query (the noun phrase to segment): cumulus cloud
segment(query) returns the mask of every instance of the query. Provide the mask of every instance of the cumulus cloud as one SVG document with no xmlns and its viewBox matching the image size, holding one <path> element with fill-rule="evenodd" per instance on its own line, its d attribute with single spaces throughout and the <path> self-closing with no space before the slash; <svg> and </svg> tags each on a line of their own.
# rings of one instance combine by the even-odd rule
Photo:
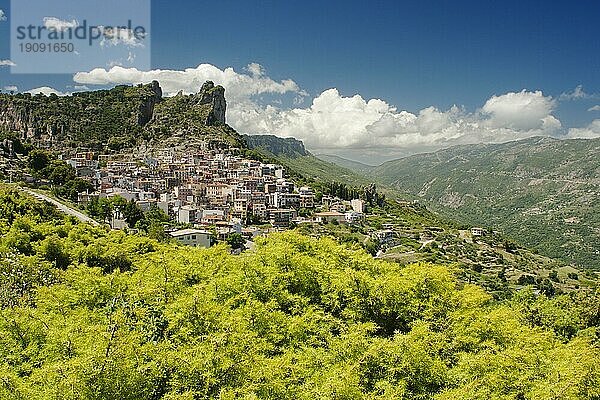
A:
<svg viewBox="0 0 600 400">
<path fill-rule="evenodd" d="M 592 112 L 595 111 L 600 111 L 600 105 L 596 105 L 591 107 L 586 111 Z"/>
<path fill-rule="evenodd" d="M 2 21 L 6 21 L 7 19 L 6 15 L 4 11 L 5 10 L 0 9 L 0 22 Z"/>
<path fill-rule="evenodd" d="M 18 91 L 18 87 L 14 85 L 8 85 L 10 86 L 6 86 L 3 88 L 5 91 L 12 92 L 16 92 Z"/>
<path fill-rule="evenodd" d="M 5 59 L 7 60 L 0 60 L 0 66 L 16 66 L 16 62 L 15 64 L 12 60 L 9 59 Z"/>
<path fill-rule="evenodd" d="M 551 114 L 557 103 L 550 97 L 545 97 L 541 91 L 531 92 L 524 91 L 513 93 L 508 93 L 501 96 L 493 96 L 483 106 L 482 111 L 491 117 L 486 123 L 493 128 L 507 128 L 520 131 L 524 131 L 542 128 L 544 124 L 556 124 L 557 120 Z"/>
<path fill-rule="evenodd" d="M 251 63 L 244 69 L 247 70 L 251 75 L 256 76 L 262 76 L 266 73 L 264 69 L 260 64 L 256 63 Z"/>
<path fill-rule="evenodd" d="M 402 111 L 380 99 L 365 100 L 359 95 L 343 97 L 337 89 L 328 89 L 314 99 L 310 107 L 284 110 L 271 106 L 262 107 L 256 106 L 233 110 L 230 123 L 240 131 L 248 133 L 270 133 L 285 137 L 295 137 L 303 140 L 309 148 L 323 149 L 332 148 L 433 148 L 459 144 L 508 141 L 538 135 L 554 135 L 560 131 L 562 123 L 551 114 L 556 102 L 540 92 L 516 92 L 490 98 L 479 111 L 469 113 L 462 107 L 454 106 L 447 110 L 440 110 L 434 107 L 428 107 L 416 113 Z"/>
<path fill-rule="evenodd" d="M 70 20 L 63 20 L 56 17 L 43 17 L 43 24 L 46 29 L 61 32 L 77 28 L 79 25 L 78 21 L 74 19 Z"/>
<path fill-rule="evenodd" d="M 594 119 L 588 126 L 581 128 L 572 128 L 568 130 L 567 138 L 591 139 L 600 137 L 600 119 Z"/>
<path fill-rule="evenodd" d="M 115 66 L 109 69 L 98 68 L 88 72 L 80 72 L 74 75 L 74 81 L 79 84 L 96 85 L 106 85 L 148 83 L 154 80 L 159 81 L 165 95 L 173 95 L 181 91 L 186 94 L 197 93 L 205 81 L 210 80 L 222 85 L 227 89 L 226 95 L 232 104 L 245 101 L 256 95 L 269 94 L 301 93 L 302 92 L 296 83 L 289 79 L 276 81 L 265 75 L 262 67 L 252 64 L 247 69 L 255 72 L 250 74 L 238 73 L 232 68 L 226 68 L 222 70 L 210 64 L 201 64 L 195 68 L 190 68 L 183 70 L 159 70 L 141 71 L 135 68 L 126 68 L 119 66 Z"/>
<path fill-rule="evenodd" d="M 68 93 L 64 93 L 53 88 L 45 86 L 43 86 L 26 91 L 25 93 L 29 93 L 33 95 L 42 94 L 46 96 L 48 96 L 51 94 L 55 94 L 59 96 L 63 96 L 68 95 Z"/>
</svg>

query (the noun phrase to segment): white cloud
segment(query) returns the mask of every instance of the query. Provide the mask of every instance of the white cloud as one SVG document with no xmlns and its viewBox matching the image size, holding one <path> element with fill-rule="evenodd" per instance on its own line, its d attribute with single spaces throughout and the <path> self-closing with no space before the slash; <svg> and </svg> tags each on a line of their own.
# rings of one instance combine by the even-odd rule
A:
<svg viewBox="0 0 600 400">
<path fill-rule="evenodd" d="M 586 111 L 592 112 L 595 111 L 600 111 L 600 105 L 596 105 L 591 107 Z"/>
<path fill-rule="evenodd" d="M 265 74 L 265 70 L 264 69 L 260 64 L 256 63 L 251 63 L 244 69 L 251 73 L 251 75 L 260 77 L 264 75 Z"/>
<path fill-rule="evenodd" d="M 29 93 L 33 95 L 42 94 L 46 96 L 50 95 L 51 94 L 55 94 L 59 96 L 64 96 L 68 95 L 68 93 L 64 93 L 50 87 L 44 86 L 45 87 L 40 87 L 29 90 L 24 93 Z"/>
<path fill-rule="evenodd" d="M 0 9 L 0 21 L 6 21 L 7 19 L 6 15 L 4 11 L 5 10 Z"/>
<path fill-rule="evenodd" d="M 541 91 L 530 92 L 524 91 L 514 93 L 510 93 L 500 96 L 494 96 L 487 101 L 481 110 L 490 116 L 488 123 L 492 128 L 499 128 L 501 127 L 523 131 L 542 128 L 545 123 L 553 123 L 547 118 L 555 118 L 550 115 L 557 103 L 550 97 L 545 97 Z"/>
<path fill-rule="evenodd" d="M 365 100 L 359 95 L 343 97 L 337 89 L 328 89 L 314 99 L 310 107 L 284 110 L 271 106 L 262 107 L 255 105 L 233 110 L 228 120 L 236 129 L 246 133 L 271 133 L 279 136 L 300 138 L 311 149 L 343 148 L 417 149 L 442 147 L 456 144 L 508 141 L 538 135 L 556 135 L 561 129 L 561 122 L 551 115 L 555 102 L 541 93 L 523 91 L 490 98 L 479 112 L 470 113 L 455 105 L 445 112 L 432 106 L 415 113 L 401 111 L 382 100 L 377 99 Z"/>
<path fill-rule="evenodd" d="M 587 93 L 584 90 L 582 85 L 579 85 L 570 92 L 566 92 L 562 93 L 559 97 L 559 100 L 564 101 L 577 100 L 581 100 L 588 99 L 596 97 L 596 95 Z"/>
<path fill-rule="evenodd" d="M 8 85 L 10 86 L 5 86 L 3 89 L 8 92 L 16 92 L 18 91 L 18 87 L 14 85 Z"/>
<path fill-rule="evenodd" d="M 600 137 L 600 119 L 594 119 L 588 126 L 581 128 L 572 128 L 568 130 L 567 138 L 574 138 L 587 139 L 596 138 Z"/>
<path fill-rule="evenodd" d="M 8 59 L 4 60 L 0 60 L 0 66 L 16 66 L 16 64 L 11 60 Z"/>
<path fill-rule="evenodd" d="M 67 20 L 62 20 L 58 18 L 54 17 L 43 17 L 43 24 L 46 29 L 61 32 L 66 31 L 69 29 L 73 29 L 78 28 L 79 24 L 77 20 L 73 19 L 71 21 Z"/>
<path fill-rule="evenodd" d="M 148 83 L 154 80 L 159 81 L 165 95 L 173 95 L 181 91 L 187 94 L 197 93 L 206 79 L 222 85 L 227 89 L 226 95 L 233 108 L 238 103 L 246 102 L 253 96 L 264 94 L 270 94 L 303 93 L 293 80 L 276 81 L 262 74 L 258 75 L 254 74 L 250 75 L 236 72 L 233 68 L 226 68 L 222 70 L 210 64 L 202 64 L 197 67 L 183 70 L 159 70 L 141 71 L 135 68 L 127 68 L 115 66 L 108 70 L 100 68 L 87 72 L 80 72 L 74 75 L 74 81 L 81 84 L 96 85 L 106 85 Z M 258 71 L 256 67 L 248 66 L 248 70 Z"/>
</svg>

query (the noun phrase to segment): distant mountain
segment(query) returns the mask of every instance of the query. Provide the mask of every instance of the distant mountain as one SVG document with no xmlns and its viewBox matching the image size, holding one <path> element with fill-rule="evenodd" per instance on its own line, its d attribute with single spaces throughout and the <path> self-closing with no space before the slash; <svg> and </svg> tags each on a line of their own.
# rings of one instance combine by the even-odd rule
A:
<svg viewBox="0 0 600 400">
<path fill-rule="evenodd" d="M 14 134 L 37 145 L 53 148 L 86 147 L 95 150 L 120 150 L 133 147 L 142 143 L 182 137 L 187 141 L 198 139 L 210 142 L 223 142 L 233 146 L 241 146 L 241 136 L 225 123 L 226 104 L 224 94 L 225 89 L 208 81 L 202 87 L 199 93 L 191 95 L 180 94 L 173 97 L 163 98 L 159 83 L 155 81 L 147 85 L 129 86 L 121 85 L 112 89 L 75 93 L 69 96 L 18 94 L 0 94 L 0 131 Z"/>
<path fill-rule="evenodd" d="M 253 150 L 258 152 L 263 156 L 270 158 L 280 163 L 286 167 L 290 173 L 318 182 L 334 182 L 343 183 L 352 186 L 365 186 L 371 184 L 370 179 L 358 173 L 351 170 L 329 162 L 319 159 L 306 150 L 302 141 L 292 138 L 282 138 L 271 135 L 244 135 L 244 139 L 248 147 Z"/>
<path fill-rule="evenodd" d="M 370 165 L 351 160 L 346 159 L 335 155 L 319 154 L 315 156 L 320 159 L 337 165 L 348 169 L 355 172 L 364 173 L 371 171 L 375 167 Z"/>
<path fill-rule="evenodd" d="M 308 156 L 311 154 L 306 150 L 302 141 L 292 138 L 283 138 L 272 135 L 245 135 L 243 136 L 249 148 L 254 149 L 261 149 L 270 153 L 276 156 L 283 156 L 293 158 Z"/>
<path fill-rule="evenodd" d="M 460 220 L 500 230 L 522 243 L 544 254 L 585 267 L 600 268 L 600 139 L 590 140 L 563 140 L 536 137 L 502 144 L 486 144 L 453 147 L 433 153 L 416 155 L 398 160 L 387 162 L 371 170 L 369 175 L 379 181 L 424 200 L 435 209 Z"/>
</svg>

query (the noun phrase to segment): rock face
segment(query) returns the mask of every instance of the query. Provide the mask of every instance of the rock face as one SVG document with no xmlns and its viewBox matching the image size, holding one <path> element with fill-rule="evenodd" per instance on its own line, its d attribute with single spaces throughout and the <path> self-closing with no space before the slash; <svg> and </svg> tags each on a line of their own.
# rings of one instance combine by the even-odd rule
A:
<svg viewBox="0 0 600 400">
<path fill-rule="evenodd" d="M 291 158 L 296 158 L 311 155 L 305 148 L 303 142 L 294 138 L 282 138 L 271 135 L 244 135 L 244 138 L 249 148 L 253 149 L 260 148 L 269 152 L 276 156 L 283 156 Z"/>
<path fill-rule="evenodd" d="M 158 82 L 154 81 L 148 85 L 128 86 L 118 86 L 109 90 L 75 93 L 71 96 L 17 94 L 13 95 L 0 94 L 0 128 L 16 133 L 23 138 L 45 146 L 69 142 L 77 146 L 86 145 L 94 148 L 105 144 L 113 138 L 118 138 L 126 143 L 133 142 L 145 125 L 152 119 L 156 105 L 162 101 L 162 91 Z"/>
<path fill-rule="evenodd" d="M 158 81 L 154 80 L 149 85 L 150 90 L 153 92 L 153 96 L 148 97 L 145 101 L 140 104 L 138 123 L 141 126 L 145 125 L 152 119 L 154 112 L 154 108 L 156 104 L 162 100 L 162 90 L 160 86 Z"/>
<path fill-rule="evenodd" d="M 176 135 L 194 137 L 210 137 L 215 140 L 220 137 L 233 146 L 241 145 L 239 134 L 225 124 L 226 109 L 225 88 L 210 81 L 205 82 L 198 93 L 191 95 L 180 95 L 164 98 L 158 81 L 133 86 L 119 85 L 112 89 L 75 93 L 69 96 L 17 94 L 11 95 L 0 93 L 0 129 L 12 132 L 22 139 L 30 140 L 33 144 L 49 148 L 84 147 L 96 150 L 107 149 L 116 151 L 134 146 L 141 140 L 161 139 Z"/>
<path fill-rule="evenodd" d="M 206 81 L 202 86 L 200 91 L 197 95 L 199 98 L 199 105 L 210 105 L 210 111 L 204 123 L 209 126 L 212 126 L 221 124 L 225 124 L 226 102 L 224 94 L 226 89 L 219 85 L 215 86 L 214 82 L 210 81 Z"/>
</svg>

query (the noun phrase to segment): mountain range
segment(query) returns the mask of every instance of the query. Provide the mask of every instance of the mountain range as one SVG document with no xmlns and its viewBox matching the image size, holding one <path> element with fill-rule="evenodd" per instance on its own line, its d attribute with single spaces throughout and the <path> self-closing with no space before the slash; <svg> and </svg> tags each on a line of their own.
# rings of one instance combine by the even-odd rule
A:
<svg viewBox="0 0 600 400">
<path fill-rule="evenodd" d="M 596 269 L 600 268 L 600 139 L 584 139 L 562 140 L 545 137 L 534 137 L 523 140 L 499 144 L 483 144 L 453 147 L 432 153 L 420 154 L 388 162 L 370 169 L 354 168 L 356 172 L 422 201 L 433 209 L 461 221 L 482 226 L 491 230 L 499 230 L 523 244 L 544 254 L 577 265 Z M 336 161 L 347 168 L 351 163 Z M 326 158 L 335 163 L 336 159 Z"/>
</svg>

